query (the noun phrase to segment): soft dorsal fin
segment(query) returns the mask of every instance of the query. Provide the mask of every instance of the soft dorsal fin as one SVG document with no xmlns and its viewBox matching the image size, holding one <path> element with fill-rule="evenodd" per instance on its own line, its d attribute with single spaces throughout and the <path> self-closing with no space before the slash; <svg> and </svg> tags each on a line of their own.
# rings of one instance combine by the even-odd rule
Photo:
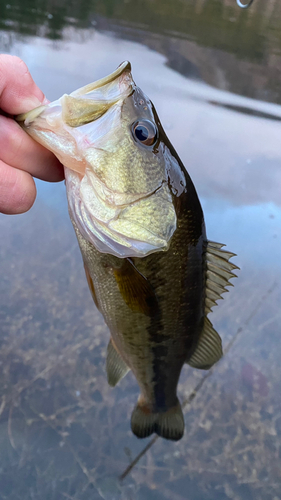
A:
<svg viewBox="0 0 281 500">
<path fill-rule="evenodd" d="M 206 275 L 207 273 L 206 286 L 205 311 L 206 316 L 216 304 L 216 300 L 222 299 L 222 294 L 228 291 L 225 287 L 229 286 L 233 286 L 229 280 L 237 276 L 232 271 L 239 268 L 234 264 L 228 261 L 230 258 L 236 255 L 236 254 L 220 249 L 225 245 L 215 242 L 209 241 L 207 245 L 206 256 L 207 266 Z"/>
<path fill-rule="evenodd" d="M 222 349 L 222 344 L 221 339 L 219 335 L 213 327 L 209 319 L 205 316 L 203 330 L 199 339 L 196 349 L 190 359 L 187 360 L 187 364 L 188 364 L 194 368 L 203 369 L 207 370 L 221 358 L 223 354 Z"/>
<path fill-rule="evenodd" d="M 222 355 L 222 344 L 220 336 L 213 327 L 206 314 L 208 314 L 216 304 L 217 300 L 222 299 L 222 294 L 228 291 L 226 286 L 233 286 L 229 280 L 237 276 L 232 271 L 239 268 L 228 260 L 236 254 L 222 250 L 223 244 L 209 241 L 207 245 L 206 254 L 206 286 L 205 309 L 205 315 L 203 329 L 196 348 L 192 356 L 186 361 L 191 367 L 202 369 L 208 369 L 220 359 Z"/>
<path fill-rule="evenodd" d="M 117 351 L 113 343 L 112 339 L 110 339 L 107 350 L 106 367 L 107 377 L 109 385 L 113 387 L 127 374 L 130 369 Z"/>
</svg>

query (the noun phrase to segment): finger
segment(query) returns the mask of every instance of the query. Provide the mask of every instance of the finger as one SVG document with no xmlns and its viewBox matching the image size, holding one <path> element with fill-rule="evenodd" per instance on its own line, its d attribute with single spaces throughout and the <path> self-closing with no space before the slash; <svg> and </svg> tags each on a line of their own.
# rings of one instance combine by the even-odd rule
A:
<svg viewBox="0 0 281 500">
<path fill-rule="evenodd" d="M 7 214 L 19 214 L 28 211 L 32 206 L 36 197 L 36 187 L 33 178 L 26 172 L 11 167 L 0 160 L 0 177 L 1 181 L 0 186 L 0 212 Z"/>
<path fill-rule="evenodd" d="M 40 105 L 44 102 L 45 97 L 42 91 L 37 86 L 33 80 L 25 63 L 19 57 L 2 54 L 0 57 L 0 108 L 10 114 L 17 114 L 26 112 Z"/>
<path fill-rule="evenodd" d="M 15 168 L 23 170 L 40 179 L 52 182 L 60 181 L 64 178 L 64 174 L 62 165 L 52 153 L 36 142 L 13 120 L 4 116 L 0 116 L 0 159 L 7 164 Z"/>
</svg>

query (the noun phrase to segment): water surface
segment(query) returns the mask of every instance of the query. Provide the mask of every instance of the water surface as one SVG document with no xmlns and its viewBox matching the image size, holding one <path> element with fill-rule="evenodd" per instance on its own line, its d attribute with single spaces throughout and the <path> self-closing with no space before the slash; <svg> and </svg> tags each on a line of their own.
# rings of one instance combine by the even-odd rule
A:
<svg viewBox="0 0 281 500">
<path fill-rule="evenodd" d="M 194 182 L 204 209 L 208 238 L 228 244 L 226 248 L 238 254 L 234 261 L 241 269 L 234 286 L 210 318 L 222 337 L 226 354 L 205 379 L 205 373 L 187 367 L 183 368 L 178 392 L 184 407 L 186 430 L 184 438 L 176 444 L 162 440 L 137 440 L 130 431 L 130 416 L 138 395 L 138 386 L 129 373 L 115 389 L 108 388 L 105 372 L 105 353 L 110 334 L 90 297 L 74 232 L 68 217 L 64 183 L 54 185 L 37 181 L 38 197 L 30 213 L 19 216 L 1 216 L 0 347 L 0 498 L 7 499 L 145 500 L 172 499 L 178 500 L 281 499 L 281 406 L 280 402 L 281 302 L 281 277 L 280 256 L 281 222 L 280 191 L 281 183 L 280 30 L 281 8 L 278 1 L 256 0 L 248 11 L 240 10 L 233 1 L 93 1 L 82 2 L 14 1 L 7 4 L 0 0 L 0 51 L 18 55 L 26 61 L 36 82 L 51 100 L 109 73 L 124 59 L 131 60 L 135 81 L 154 102 L 165 129 Z M 126 468 L 141 454 L 131 470 Z"/>
</svg>

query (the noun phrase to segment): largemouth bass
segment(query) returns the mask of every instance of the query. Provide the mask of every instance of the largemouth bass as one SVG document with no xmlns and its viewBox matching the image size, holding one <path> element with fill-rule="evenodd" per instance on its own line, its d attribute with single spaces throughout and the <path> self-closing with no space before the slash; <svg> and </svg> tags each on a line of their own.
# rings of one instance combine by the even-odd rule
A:
<svg viewBox="0 0 281 500">
<path fill-rule="evenodd" d="M 228 261 L 235 254 L 222 250 L 223 245 L 207 240 L 202 209 L 192 181 L 165 133 L 152 103 L 132 79 L 130 63 L 124 62 L 109 76 L 17 118 L 28 133 L 56 155 L 65 167 L 66 186 L 70 215 L 82 253 L 87 279 L 95 304 L 103 315 L 111 333 L 107 354 L 106 368 L 109 385 L 114 386 L 131 369 L 140 387 L 140 395 L 131 419 L 131 427 L 134 434 L 141 438 L 155 433 L 167 439 L 179 440 L 184 434 L 184 418 L 177 394 L 177 386 L 182 367 L 186 363 L 193 367 L 207 370 L 222 357 L 221 340 L 207 316 L 228 285 L 236 266 Z"/>
</svg>

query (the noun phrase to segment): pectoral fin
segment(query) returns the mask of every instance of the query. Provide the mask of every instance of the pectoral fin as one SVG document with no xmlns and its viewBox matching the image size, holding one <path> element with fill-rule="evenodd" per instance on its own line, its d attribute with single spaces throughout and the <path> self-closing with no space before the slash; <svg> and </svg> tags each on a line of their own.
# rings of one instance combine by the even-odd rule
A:
<svg viewBox="0 0 281 500">
<path fill-rule="evenodd" d="M 99 306 L 95 290 L 92 278 L 91 279 L 90 273 L 85 263 L 84 262 L 84 267 L 87 281 L 89 288 L 95 304 L 97 308 L 98 310 L 99 308 Z"/>
<path fill-rule="evenodd" d="M 124 259 L 123 265 L 119 268 L 114 270 L 114 275 L 119 288 L 119 290 L 127 306 L 133 311 L 142 313 L 148 316 L 156 314 L 158 307 L 158 302 L 154 291 L 148 280 L 141 274 L 130 259 Z"/>
<path fill-rule="evenodd" d="M 187 360 L 187 364 L 194 368 L 202 369 L 206 370 L 210 368 L 221 358 L 223 354 L 222 349 L 222 344 L 221 339 L 219 335 L 213 327 L 209 319 L 205 317 L 203 330 L 198 343 L 196 349 L 191 358 Z"/>
<path fill-rule="evenodd" d="M 112 339 L 110 339 L 107 350 L 106 369 L 107 373 L 107 377 L 109 385 L 113 387 L 127 374 L 130 369 L 127 365 L 123 360 L 120 355 L 117 351 L 113 343 Z"/>
</svg>

